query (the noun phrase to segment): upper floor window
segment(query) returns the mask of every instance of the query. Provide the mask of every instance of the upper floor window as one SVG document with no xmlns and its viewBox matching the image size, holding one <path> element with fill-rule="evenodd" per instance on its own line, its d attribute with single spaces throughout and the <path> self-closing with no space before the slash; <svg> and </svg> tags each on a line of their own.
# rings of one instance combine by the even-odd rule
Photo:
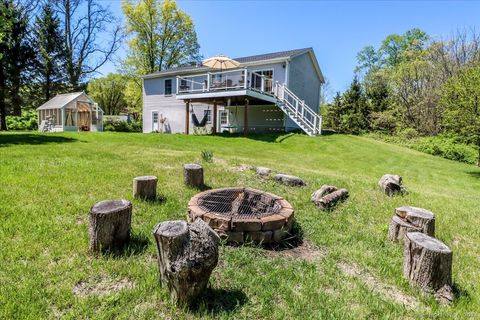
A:
<svg viewBox="0 0 480 320">
<path fill-rule="evenodd" d="M 171 95 L 172 93 L 172 80 L 170 79 L 166 79 L 164 85 L 165 85 L 164 94 L 167 95 Z"/>
</svg>

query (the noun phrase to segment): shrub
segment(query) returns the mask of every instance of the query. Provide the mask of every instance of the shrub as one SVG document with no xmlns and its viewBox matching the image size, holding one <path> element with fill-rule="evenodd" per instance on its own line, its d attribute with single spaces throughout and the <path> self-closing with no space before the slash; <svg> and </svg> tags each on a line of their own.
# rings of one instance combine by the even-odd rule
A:
<svg viewBox="0 0 480 320">
<path fill-rule="evenodd" d="M 203 150 L 201 153 L 201 155 L 202 159 L 206 162 L 213 162 L 213 151 L 209 150 Z"/>
<path fill-rule="evenodd" d="M 129 123 L 125 121 L 117 121 L 108 119 L 110 120 L 104 120 L 104 131 L 128 132 L 141 132 L 142 130 L 142 123 L 139 121 L 133 121 Z"/>
<path fill-rule="evenodd" d="M 7 128 L 10 130 L 34 130 L 38 129 L 37 114 L 35 110 L 23 110 L 21 116 L 6 116 Z"/>
<path fill-rule="evenodd" d="M 418 132 L 413 128 L 406 128 L 397 132 L 397 136 L 401 139 L 403 139 L 410 140 L 415 138 L 418 137 Z"/>
</svg>

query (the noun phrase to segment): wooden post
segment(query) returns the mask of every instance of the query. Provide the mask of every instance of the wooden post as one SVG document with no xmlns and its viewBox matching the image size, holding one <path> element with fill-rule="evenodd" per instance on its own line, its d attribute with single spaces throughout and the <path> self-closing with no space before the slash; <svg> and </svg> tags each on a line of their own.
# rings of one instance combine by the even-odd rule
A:
<svg viewBox="0 0 480 320">
<path fill-rule="evenodd" d="M 220 239 L 216 233 L 201 219 L 198 219 L 190 224 L 180 220 L 162 222 L 155 227 L 153 234 L 156 241 L 158 252 L 158 263 L 161 282 L 163 287 L 168 290 L 171 300 L 179 305 L 190 304 L 194 302 L 205 290 L 212 272 L 218 262 L 219 252 L 218 247 Z"/>
<path fill-rule="evenodd" d="M 90 209 L 90 224 L 89 228 L 90 248 L 93 251 L 99 251 L 112 248 L 119 248 L 121 247 L 130 240 L 132 205 L 128 200 L 106 200 L 97 203 Z"/>
<path fill-rule="evenodd" d="M 244 136 L 247 136 L 248 134 L 248 107 L 249 103 L 248 99 L 245 99 L 244 116 Z"/>
<path fill-rule="evenodd" d="M 152 200 L 156 199 L 156 195 L 157 183 L 158 180 L 156 176 L 140 176 L 133 179 L 133 195 L 135 198 L 139 198 L 143 199 Z"/>
<path fill-rule="evenodd" d="M 214 135 L 217 133 L 217 103 L 214 99 L 213 106 L 213 120 L 212 118 L 213 124 L 213 129 L 212 131 Z"/>
<path fill-rule="evenodd" d="M 185 125 L 185 134 L 189 135 L 189 111 L 190 105 L 189 101 L 186 101 L 186 115 L 185 122 L 186 120 Z"/>
</svg>

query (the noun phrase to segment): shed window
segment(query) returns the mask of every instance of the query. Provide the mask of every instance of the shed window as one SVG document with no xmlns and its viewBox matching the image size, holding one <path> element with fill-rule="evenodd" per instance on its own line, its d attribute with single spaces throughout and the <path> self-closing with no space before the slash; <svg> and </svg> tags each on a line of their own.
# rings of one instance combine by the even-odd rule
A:
<svg viewBox="0 0 480 320">
<path fill-rule="evenodd" d="M 172 93 L 172 80 L 170 79 L 166 79 L 164 85 L 165 85 L 165 89 L 164 94 L 167 95 L 171 95 Z"/>
</svg>

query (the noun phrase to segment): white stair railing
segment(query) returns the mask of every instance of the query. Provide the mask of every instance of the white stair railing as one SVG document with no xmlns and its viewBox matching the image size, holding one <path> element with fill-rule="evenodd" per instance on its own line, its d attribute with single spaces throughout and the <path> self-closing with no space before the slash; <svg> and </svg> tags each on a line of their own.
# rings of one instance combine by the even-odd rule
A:
<svg viewBox="0 0 480 320">
<path fill-rule="evenodd" d="M 284 84 L 279 84 L 278 81 L 275 85 L 274 93 L 278 101 L 277 105 L 304 131 L 309 135 L 316 135 L 321 134 L 321 130 L 322 120 L 320 115 L 319 115 L 306 104 L 303 100 L 298 97 Z"/>
</svg>

